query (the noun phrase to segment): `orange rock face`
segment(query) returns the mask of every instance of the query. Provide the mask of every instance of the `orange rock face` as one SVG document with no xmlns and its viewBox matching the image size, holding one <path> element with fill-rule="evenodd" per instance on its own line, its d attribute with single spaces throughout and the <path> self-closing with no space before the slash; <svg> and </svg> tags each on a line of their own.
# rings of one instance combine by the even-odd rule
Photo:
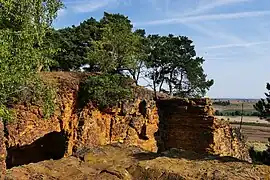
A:
<svg viewBox="0 0 270 180">
<path fill-rule="evenodd" d="M 158 119 L 157 108 L 156 108 L 153 100 L 138 99 L 131 103 L 126 102 L 121 108 L 114 109 L 112 113 L 103 113 L 96 109 L 89 107 L 84 108 L 80 114 L 77 132 L 77 142 L 75 148 L 79 148 L 85 146 L 93 146 L 109 144 L 118 142 L 138 146 L 146 150 L 155 152 L 157 151 L 157 147 L 155 139 L 154 134 L 158 129 Z M 145 102 L 145 114 L 139 110 L 141 102 Z"/>
<path fill-rule="evenodd" d="M 200 153 L 209 153 L 224 156 L 229 156 L 244 160 L 250 161 L 249 153 L 247 148 L 241 139 L 243 137 L 237 131 L 231 128 L 229 122 L 216 119 L 213 115 L 213 109 L 211 103 L 208 99 L 170 99 L 158 102 L 158 106 L 160 111 L 160 125 L 159 132 L 161 139 L 162 149 L 165 150 L 172 148 L 180 148 L 193 151 Z"/>
<path fill-rule="evenodd" d="M 113 109 L 112 112 L 101 112 L 90 104 L 79 111 L 77 108 L 77 99 L 80 82 L 86 77 L 81 74 L 73 73 L 55 73 L 46 75 L 49 80 L 57 84 L 59 100 L 57 109 L 53 116 L 49 119 L 43 119 L 41 108 L 33 106 L 27 107 L 20 105 L 14 105 L 17 117 L 16 121 L 8 123 L 6 127 L 7 131 L 7 148 L 9 152 L 14 152 L 8 155 L 8 162 L 14 164 L 13 159 L 23 152 L 13 150 L 19 147 L 25 149 L 29 149 L 29 153 L 40 148 L 36 146 L 36 142 L 41 142 L 43 137 L 46 135 L 57 132 L 64 136 L 65 140 L 65 156 L 71 155 L 77 150 L 86 146 L 91 147 L 119 142 L 125 144 L 138 146 L 146 150 L 157 152 L 157 147 L 154 134 L 158 129 L 158 118 L 157 109 L 153 100 L 153 92 L 142 88 L 136 88 L 136 97 L 133 101 L 124 103 L 120 106 Z M 25 160 L 26 163 L 31 160 Z M 32 149 L 27 145 L 31 145 Z"/>
<path fill-rule="evenodd" d="M 243 144 L 233 132 L 228 123 L 215 119 L 213 115 L 213 110 L 209 99 L 166 99 L 159 101 L 157 106 L 153 98 L 153 92 L 140 87 L 135 88 L 135 98 L 131 101 L 123 103 L 113 109 L 109 112 L 101 112 L 90 103 L 81 110 L 77 108 L 77 100 L 80 83 L 87 77 L 86 74 L 57 72 L 44 74 L 46 80 L 57 85 L 58 89 L 58 97 L 57 108 L 53 116 L 49 119 L 43 119 L 41 108 L 34 106 L 28 107 L 21 105 L 14 105 L 17 117 L 16 121 L 10 122 L 6 125 L 6 146 L 8 153 L 7 160 L 8 168 L 19 165 L 46 160 L 51 158 L 58 159 L 64 156 L 69 156 L 86 147 L 92 147 L 115 143 L 121 143 L 125 145 L 137 146 L 145 150 L 154 152 L 166 150 L 172 148 L 180 148 L 200 152 L 209 152 L 226 156 L 231 156 L 243 159 L 247 159 L 247 152 Z M 0 134 L 0 148 L 3 141 Z M 5 155 L 3 151 L 0 155 Z M 28 154 L 32 155 L 31 159 Z M 0 160 L 0 168 L 5 166 L 1 166 Z M 0 128 L 0 133 L 3 132 Z"/>
</svg>

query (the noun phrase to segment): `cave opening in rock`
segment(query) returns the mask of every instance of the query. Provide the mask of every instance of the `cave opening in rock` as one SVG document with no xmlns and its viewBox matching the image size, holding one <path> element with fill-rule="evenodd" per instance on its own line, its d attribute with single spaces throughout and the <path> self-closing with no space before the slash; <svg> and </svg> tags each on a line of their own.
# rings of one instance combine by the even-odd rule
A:
<svg viewBox="0 0 270 180">
<path fill-rule="evenodd" d="M 64 133 L 62 132 L 58 132 L 54 131 L 54 132 L 49 133 L 33 142 L 32 144 L 19 147 L 12 147 L 7 149 L 7 155 L 6 164 L 8 169 L 12 168 L 13 167 L 27 164 L 31 163 L 35 163 L 46 160 L 50 160 L 51 159 L 56 160 L 60 159 L 64 157 L 66 146 L 66 138 Z"/>
<path fill-rule="evenodd" d="M 145 100 L 142 100 L 139 105 L 139 112 L 144 116 L 142 117 L 146 117 L 147 113 L 147 104 Z"/>
</svg>

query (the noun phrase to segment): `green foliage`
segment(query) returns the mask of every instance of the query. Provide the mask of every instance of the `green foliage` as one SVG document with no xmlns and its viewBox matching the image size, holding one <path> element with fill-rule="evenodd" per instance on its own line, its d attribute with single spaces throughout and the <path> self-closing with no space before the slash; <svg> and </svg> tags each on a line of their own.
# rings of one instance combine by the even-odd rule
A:
<svg viewBox="0 0 270 180">
<path fill-rule="evenodd" d="M 231 104 L 229 100 L 227 101 L 222 101 L 221 100 L 213 102 L 213 105 L 218 105 L 225 106 L 229 106 Z"/>
<path fill-rule="evenodd" d="M 214 115 L 219 116 L 223 116 L 223 113 L 218 110 L 216 110 L 214 114 Z"/>
<path fill-rule="evenodd" d="M 101 109 L 111 108 L 111 107 L 115 106 L 121 101 L 129 100 L 132 96 L 131 84 L 130 78 L 122 76 L 117 74 L 113 75 L 107 74 L 103 74 L 101 75 L 97 75 L 89 76 L 87 80 L 81 84 L 79 94 L 79 101 L 80 105 L 79 105 L 81 108 L 85 106 L 89 101 L 93 102 L 96 105 Z"/>
<path fill-rule="evenodd" d="M 100 33 L 99 23 L 93 17 L 81 23 L 78 27 L 74 26 L 58 30 L 55 30 L 51 33 L 47 33 L 47 38 L 52 45 L 60 50 L 52 58 L 57 62 L 51 66 L 51 69 L 55 70 L 59 69 L 67 71 L 72 70 L 78 70 L 82 65 L 89 64 L 92 72 L 94 64 L 90 62 L 87 56 L 92 47 L 92 42 L 99 39 Z"/>
<path fill-rule="evenodd" d="M 199 57 L 195 57 L 196 53 L 193 45 L 192 44 L 193 42 L 184 36 L 175 36 L 170 34 L 169 36 L 165 36 L 153 35 L 148 36 L 150 46 L 149 55 L 148 59 L 146 63 L 148 68 L 150 72 L 147 76 L 153 81 L 153 88 L 155 92 L 159 86 L 159 91 L 164 91 L 171 95 L 174 95 L 184 97 L 197 97 L 204 96 L 207 90 L 213 85 L 213 80 L 207 80 L 203 70 L 202 66 L 204 59 Z M 164 83 L 168 83 L 169 89 L 167 92 L 163 87 Z"/>
<path fill-rule="evenodd" d="M 54 50 L 42 45 L 44 45 L 44 36 L 48 31 L 53 19 L 56 17 L 56 12 L 63 5 L 57 0 L 9 0 L 1 1 L 0 16 L 0 96 L 1 115 L 3 119 L 8 116 L 7 110 L 8 110 L 7 106 L 10 102 L 11 99 L 17 98 L 21 98 L 21 93 L 27 91 L 33 91 L 30 84 L 35 84 L 39 78 L 37 72 L 51 63 L 48 55 Z M 41 94 L 35 98 L 40 99 L 41 95 L 43 96 L 42 100 L 45 102 L 51 100 L 45 100 L 50 98 L 49 94 L 44 94 L 40 92 L 48 92 L 43 89 L 38 89 L 41 91 L 34 94 Z"/>
<path fill-rule="evenodd" d="M 27 85 L 25 85 L 23 89 L 15 94 L 9 98 L 8 104 L 22 104 L 22 103 L 26 105 L 34 105 L 42 107 L 44 119 L 49 118 L 50 115 L 54 113 L 55 106 L 56 102 L 55 103 L 56 97 L 56 93 L 54 89 L 54 88 L 47 84 L 37 76 L 33 81 L 29 81 Z"/>
<path fill-rule="evenodd" d="M 58 30 L 46 35 L 53 45 L 61 50 L 52 58 L 58 63 L 51 66 L 51 69 L 59 69 L 67 71 L 72 70 L 79 70 L 80 67 L 87 64 L 90 68 L 84 68 L 88 71 L 92 72 L 96 71 L 103 72 L 114 72 L 119 73 L 125 70 L 129 71 L 134 68 L 139 64 L 138 60 L 142 58 L 142 47 L 143 31 L 132 32 L 132 25 L 128 17 L 118 14 L 110 14 L 105 12 L 103 17 L 99 22 L 93 18 L 86 20 L 78 26 L 74 26 Z"/>
<path fill-rule="evenodd" d="M 266 88 L 269 92 L 267 93 L 265 93 L 266 99 L 262 99 L 257 102 L 254 106 L 254 108 L 259 114 L 258 116 L 267 120 L 268 121 L 270 121 L 270 85 L 269 83 L 267 83 Z M 251 157 L 257 161 L 261 162 L 265 164 L 270 165 L 270 138 L 268 138 L 269 143 L 267 145 L 268 149 L 267 150 L 262 152 L 257 152 L 253 150 L 255 149 L 251 149 L 251 151 L 250 151 L 252 156 Z"/>
<path fill-rule="evenodd" d="M 259 117 L 264 118 L 267 120 L 269 120 L 270 115 L 270 84 L 268 83 L 267 83 L 266 87 L 269 92 L 269 93 L 265 93 L 266 99 L 262 99 L 257 102 L 254 106 L 254 109 L 259 112 Z"/>
<path fill-rule="evenodd" d="M 78 26 L 74 26 L 58 30 L 47 36 L 54 46 L 61 49 L 53 58 L 59 63 L 50 67 L 51 69 L 74 70 L 78 70 L 84 65 L 90 65 L 85 70 L 92 72 L 99 72 L 113 74 L 128 74 L 138 84 L 139 78 L 143 76 L 148 78 L 153 82 L 149 84 L 153 88 L 155 92 L 165 92 L 171 95 L 186 97 L 201 97 L 205 95 L 207 90 L 213 85 L 214 81 L 208 79 L 203 69 L 202 65 L 205 60 L 201 57 L 196 57 L 196 52 L 192 40 L 185 36 L 175 36 L 171 34 L 167 36 L 153 35 L 146 36 L 145 30 L 141 29 L 133 30 L 133 26 L 130 20 L 126 16 L 119 14 L 111 14 L 105 12 L 103 17 L 98 21 L 93 18 L 91 18 L 83 22 Z"/>
<path fill-rule="evenodd" d="M 252 146 L 249 150 L 249 154 L 251 158 L 253 163 L 260 164 L 270 165 L 270 141 L 268 138 L 269 144 L 267 145 L 268 149 L 263 151 L 256 151 Z"/>
<path fill-rule="evenodd" d="M 242 115 L 242 111 L 241 113 L 239 110 L 226 110 L 222 111 L 216 110 L 215 113 L 216 116 L 240 116 Z M 243 111 L 243 117 L 244 116 L 258 116 L 259 114 L 260 113 L 256 112 Z"/>
<path fill-rule="evenodd" d="M 9 109 L 5 106 L 4 105 L 0 105 L 0 122 L 1 120 L 5 122 L 6 121 L 11 121 L 14 117 L 14 112 Z"/>
<path fill-rule="evenodd" d="M 101 37 L 98 41 L 93 41 L 93 50 L 89 52 L 89 61 L 99 66 L 101 71 L 107 73 L 120 73 L 124 70 L 126 70 L 136 67 L 136 60 L 140 53 L 140 36 L 137 34 L 132 32 L 132 25 L 128 18 L 122 15 L 118 14 L 112 14 L 104 13 L 104 17 L 100 20 L 101 26 Z"/>
</svg>

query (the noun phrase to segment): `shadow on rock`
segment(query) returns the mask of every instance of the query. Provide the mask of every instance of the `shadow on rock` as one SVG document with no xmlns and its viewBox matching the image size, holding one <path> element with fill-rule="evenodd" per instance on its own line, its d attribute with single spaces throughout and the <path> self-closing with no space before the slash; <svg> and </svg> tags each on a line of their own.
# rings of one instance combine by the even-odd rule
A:
<svg viewBox="0 0 270 180">
<path fill-rule="evenodd" d="M 52 132 L 44 136 L 35 141 L 31 144 L 20 147 L 12 147 L 7 149 L 7 155 L 6 164 L 8 169 L 13 167 L 15 166 L 26 165 L 24 164 L 34 163 L 46 160 L 50 160 L 51 159 L 56 160 L 60 159 L 64 156 L 66 143 L 66 139 L 63 133 L 61 132 Z"/>
<path fill-rule="evenodd" d="M 225 156 L 221 156 L 209 154 L 199 154 L 195 152 L 190 151 L 186 151 L 181 149 L 172 148 L 172 149 L 159 153 L 150 153 L 152 152 L 146 153 L 142 153 L 134 154 L 133 157 L 138 160 L 150 160 L 154 159 L 158 157 L 165 157 L 179 159 L 183 159 L 197 161 L 201 161 L 216 160 L 222 162 L 238 162 L 249 163 L 247 162 L 233 157 Z"/>
</svg>

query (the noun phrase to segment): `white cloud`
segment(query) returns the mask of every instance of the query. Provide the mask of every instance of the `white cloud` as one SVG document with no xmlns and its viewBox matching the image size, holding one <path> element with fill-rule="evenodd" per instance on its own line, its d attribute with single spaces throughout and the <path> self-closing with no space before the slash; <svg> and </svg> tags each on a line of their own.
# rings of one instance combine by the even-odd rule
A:
<svg viewBox="0 0 270 180">
<path fill-rule="evenodd" d="M 258 58 L 263 59 L 269 56 L 269 51 L 263 51 L 263 46 L 259 46 L 265 44 L 270 43 L 270 41 L 265 41 L 249 42 L 246 40 L 241 38 L 240 36 L 232 34 L 227 31 L 223 32 L 218 28 L 218 24 L 211 26 L 204 27 L 200 25 L 196 24 L 188 24 L 187 22 L 186 26 L 206 35 L 216 40 L 220 39 L 224 40 L 225 44 L 227 42 L 228 44 L 221 45 L 217 46 L 212 46 L 212 49 L 211 48 L 211 46 L 208 46 L 208 49 L 204 48 L 201 48 L 201 50 L 208 51 L 208 50 L 214 50 L 215 53 L 219 52 L 219 51 L 216 50 L 223 48 L 231 46 L 231 47 L 236 46 L 240 47 L 239 46 L 243 47 L 241 50 L 223 49 L 220 52 L 225 53 L 228 58 L 227 60 L 234 59 L 238 58 L 238 60 L 243 58 L 246 60 L 245 58 L 250 59 Z M 216 56 L 219 57 L 223 57 L 221 56 Z M 207 59 L 207 55 L 206 53 L 206 57 Z M 211 54 L 214 55 L 215 57 L 215 54 Z M 233 54 L 236 53 L 238 54 Z"/>
<path fill-rule="evenodd" d="M 205 49 L 215 49 L 226 48 L 241 47 L 248 47 L 256 45 L 269 44 L 270 42 L 270 41 L 260 41 L 256 42 L 243 43 L 237 44 L 229 44 L 217 45 L 213 46 L 205 47 Z"/>
<path fill-rule="evenodd" d="M 67 14 L 67 10 L 65 9 L 61 9 L 57 12 L 58 14 L 57 18 L 58 16 L 58 18 L 66 15 Z"/>
<path fill-rule="evenodd" d="M 231 5 L 233 4 L 246 2 L 253 1 L 251 0 L 210 0 L 210 2 L 208 3 L 204 3 L 201 1 L 199 1 L 199 5 L 198 6 L 195 10 L 185 13 L 181 16 L 199 15 L 198 14 L 206 12 L 212 9 L 217 8 L 223 6 Z"/>
<path fill-rule="evenodd" d="M 153 25 L 170 24 L 189 23 L 204 21 L 219 20 L 230 19 L 234 19 L 250 17 L 256 17 L 261 16 L 270 15 L 270 11 L 249 11 L 247 12 L 228 13 L 216 14 L 202 15 L 185 17 L 171 18 L 160 20 L 155 20 L 146 22 L 136 23 L 138 25 Z"/>
<path fill-rule="evenodd" d="M 118 5 L 119 1 L 118 3 L 119 0 L 81 0 L 77 1 L 75 0 L 71 1 L 71 0 L 69 1 L 64 1 L 64 5 L 67 7 L 67 11 L 72 12 L 78 13 L 82 13 L 93 12 L 102 8 L 104 8 L 112 4 L 117 5 Z M 123 1 L 123 4 L 130 2 L 130 0 L 127 0 L 127 2 L 125 0 L 125 3 Z"/>
<path fill-rule="evenodd" d="M 104 7 L 108 6 L 111 3 L 117 1 L 115 0 L 98 0 L 100 1 L 93 0 L 95 1 L 91 0 L 93 1 L 80 1 L 80 2 L 75 4 L 75 2 L 72 7 L 73 11 L 80 13 L 92 12 Z"/>
</svg>

